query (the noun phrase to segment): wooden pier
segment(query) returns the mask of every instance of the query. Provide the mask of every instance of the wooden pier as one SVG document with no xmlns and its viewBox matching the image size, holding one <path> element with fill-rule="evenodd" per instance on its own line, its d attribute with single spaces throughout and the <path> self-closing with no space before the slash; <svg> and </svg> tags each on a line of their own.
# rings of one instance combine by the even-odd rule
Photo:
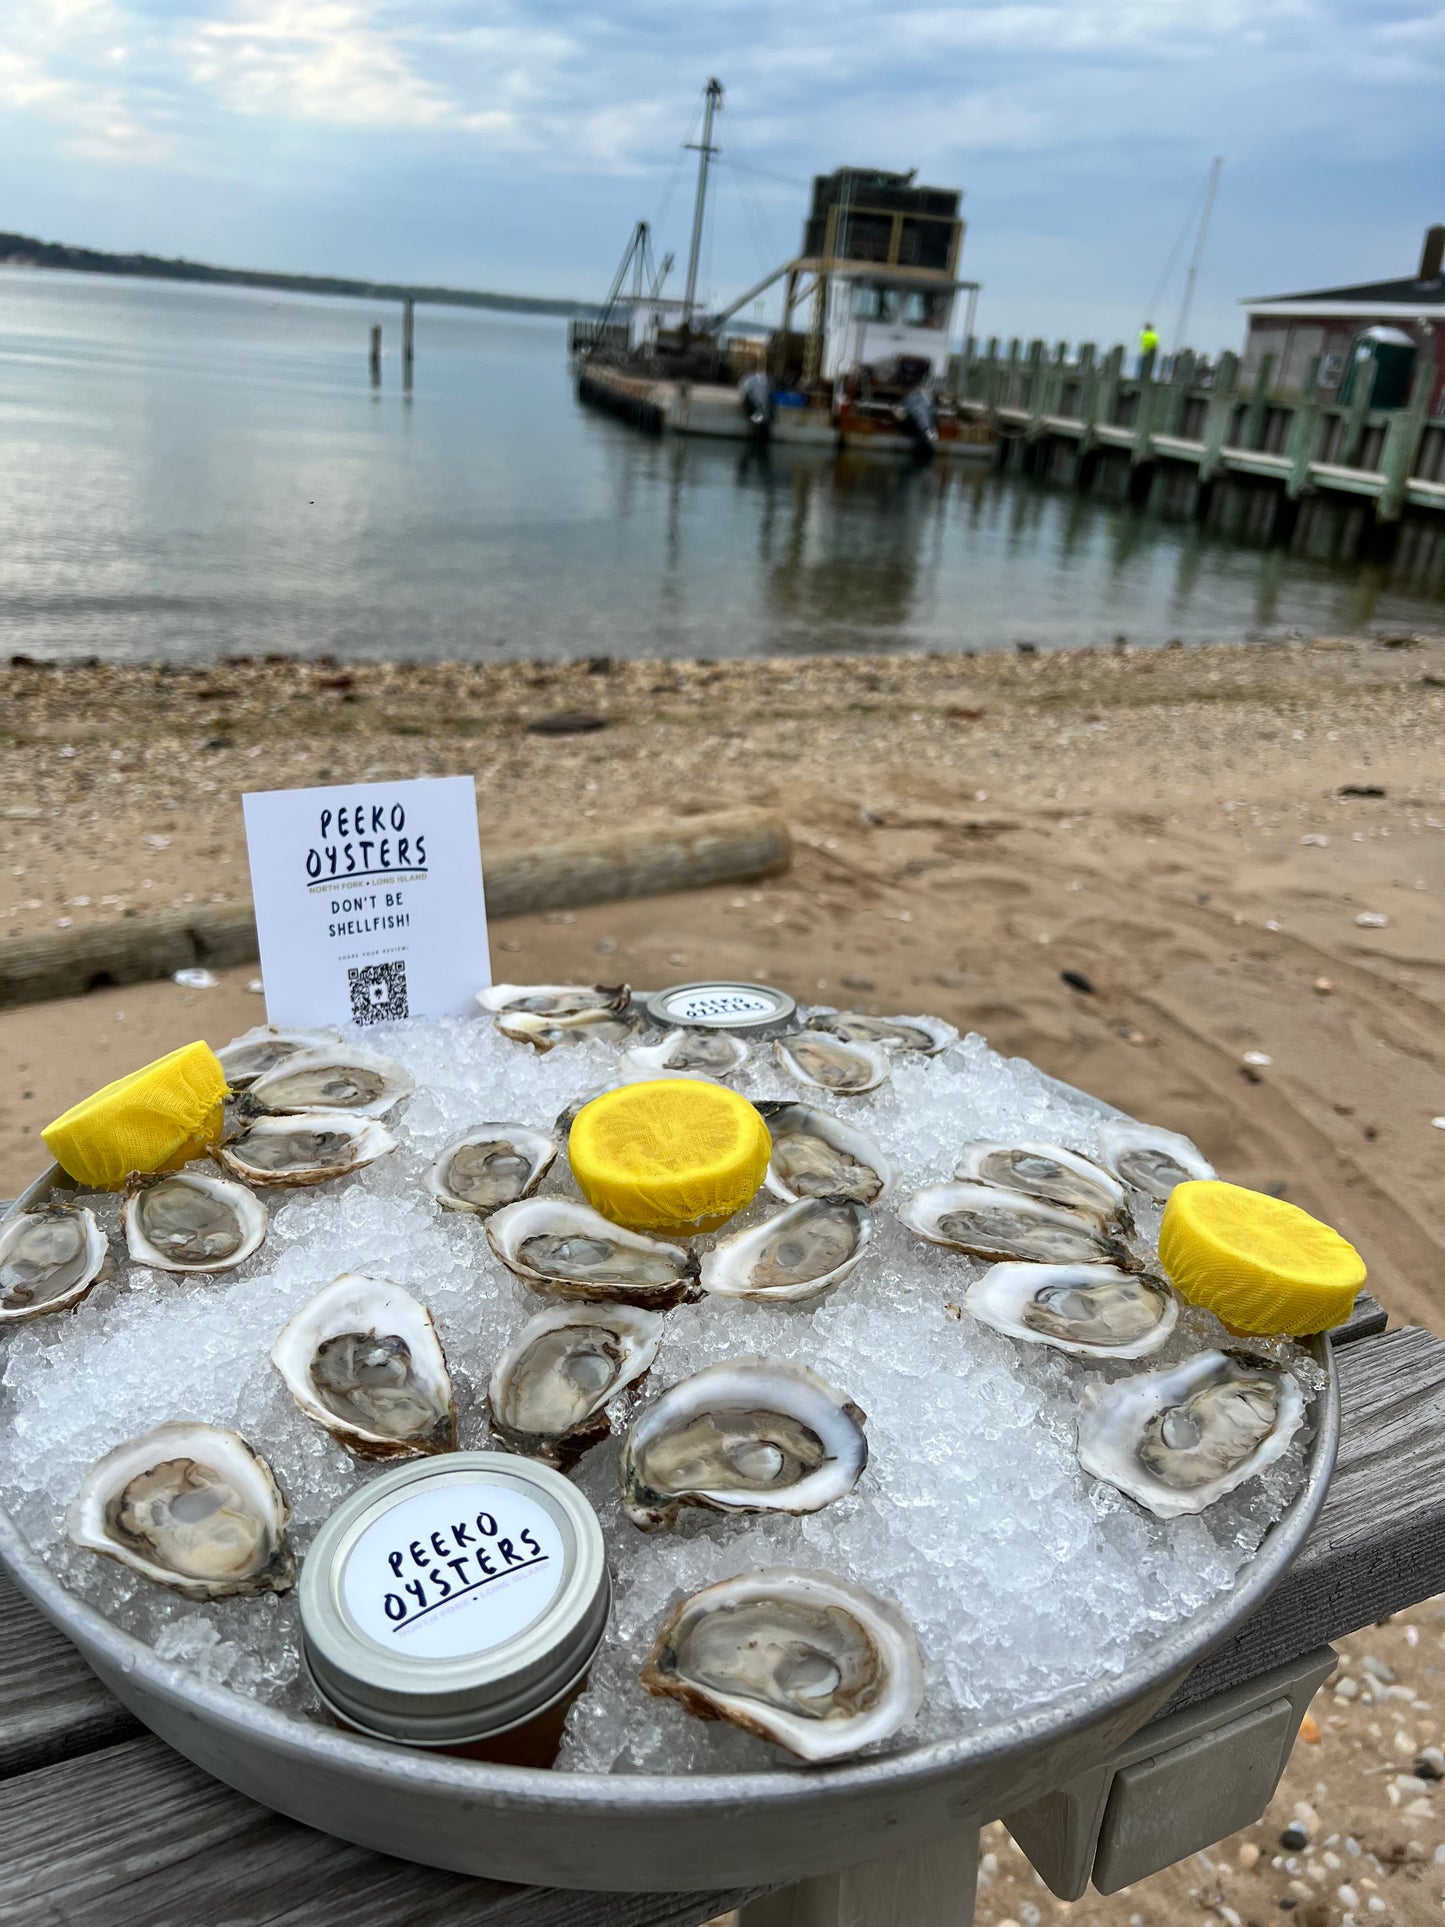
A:
<svg viewBox="0 0 1445 1927">
<path fill-rule="evenodd" d="M 1292 531 L 1303 500 L 1316 494 L 1364 498 L 1374 503 L 1369 538 L 1388 547 L 1406 510 L 1445 511 L 1445 419 L 1426 414 L 1434 377 L 1433 362 L 1418 360 L 1407 404 L 1388 410 L 1369 408 L 1370 379 L 1356 381 L 1356 398 L 1344 404 L 1319 392 L 1317 357 L 1296 393 L 1274 389 L 1274 357 L 1266 354 L 1251 385 L 1242 383 L 1239 356 L 1226 352 L 1209 371 L 1187 350 L 1162 372 L 1149 357 L 1139 372 L 1127 376 L 1122 346 L 1100 357 L 1091 343 L 1072 354 L 1062 341 L 1049 351 L 1043 342 L 980 345 L 972 336 L 950 364 L 949 383 L 963 406 L 996 428 L 1006 456 L 1033 471 L 1057 472 L 1056 453 L 1072 456 L 1072 480 L 1089 488 L 1103 459 L 1127 465 L 1129 499 L 1143 501 L 1157 472 L 1171 465 L 1195 471 L 1197 513 L 1206 514 L 1214 482 L 1227 475 L 1259 482 L 1275 492 L 1274 533 L 1285 539 Z"/>
</svg>

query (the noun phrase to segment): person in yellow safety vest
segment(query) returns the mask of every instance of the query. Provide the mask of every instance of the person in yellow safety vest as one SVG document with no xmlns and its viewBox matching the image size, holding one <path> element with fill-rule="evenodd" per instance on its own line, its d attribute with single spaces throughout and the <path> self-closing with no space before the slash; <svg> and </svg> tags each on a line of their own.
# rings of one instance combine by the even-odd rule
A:
<svg viewBox="0 0 1445 1927">
<path fill-rule="evenodd" d="M 1157 355 L 1160 344 L 1160 338 L 1153 326 L 1152 321 L 1146 320 L 1138 336 L 1141 371 L 1150 357 Z"/>
</svg>

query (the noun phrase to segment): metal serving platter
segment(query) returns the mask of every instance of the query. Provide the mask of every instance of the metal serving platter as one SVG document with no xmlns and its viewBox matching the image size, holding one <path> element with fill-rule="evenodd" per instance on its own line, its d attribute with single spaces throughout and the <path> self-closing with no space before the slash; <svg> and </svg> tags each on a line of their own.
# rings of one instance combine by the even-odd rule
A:
<svg viewBox="0 0 1445 1927">
<path fill-rule="evenodd" d="M 908 1851 L 961 1826 L 974 1827 L 1027 1803 L 1095 1762 L 1145 1723 L 1200 1660 L 1261 1605 L 1300 1551 L 1324 1500 L 1340 1434 L 1338 1390 L 1330 1345 L 1318 1338 L 1313 1350 L 1329 1381 L 1314 1403 L 1304 1486 L 1230 1589 L 1152 1645 L 1146 1657 L 1118 1677 L 1097 1681 L 1019 1715 L 971 1728 L 948 1740 L 833 1767 L 703 1776 L 577 1774 L 490 1765 L 373 1742 L 266 1706 L 171 1664 L 70 1593 L 0 1509 L 0 1560 L 20 1589 L 75 1645 L 107 1686 L 150 1729 L 203 1769 L 266 1806 L 356 1844 L 441 1868 L 526 1884 L 620 1891 L 703 1890 L 796 1880 Z M 11 1208 L 23 1210 L 66 1182 L 53 1166 Z M 1106 1114 L 1111 1107 L 1061 1084 L 1059 1090 Z"/>
</svg>

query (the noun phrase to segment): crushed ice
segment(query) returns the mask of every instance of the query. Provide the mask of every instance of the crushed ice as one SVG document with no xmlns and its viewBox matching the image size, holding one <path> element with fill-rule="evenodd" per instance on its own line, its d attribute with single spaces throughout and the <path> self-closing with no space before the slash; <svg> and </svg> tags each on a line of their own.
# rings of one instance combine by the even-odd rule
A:
<svg viewBox="0 0 1445 1927">
<path fill-rule="evenodd" d="M 684 1592 L 774 1562 L 830 1568 L 900 1602 L 916 1626 L 928 1666 L 928 1697 L 902 1744 L 930 1740 L 1013 1714 L 1133 1665 L 1162 1633 L 1228 1589 L 1302 1483 L 1303 1439 L 1273 1468 L 1200 1516 L 1163 1523 L 1079 1471 L 1072 1446 L 1078 1389 L 1094 1367 L 999 1336 L 956 1309 L 977 1264 L 908 1235 L 883 1206 L 867 1258 L 833 1296 L 809 1307 L 708 1298 L 670 1313 L 654 1387 L 741 1352 L 808 1362 L 868 1413 L 869 1469 L 848 1499 L 804 1519 L 684 1514 L 677 1530 L 644 1537 L 619 1512 L 616 1437 L 585 1458 L 576 1477 L 602 1518 L 615 1577 L 616 1611 L 586 1692 L 573 1709 L 559 1766 L 570 1770 L 715 1771 L 768 1767 L 783 1757 L 735 1729 L 705 1726 L 643 1692 L 636 1674 L 658 1623 Z M 451 1020 L 368 1031 L 365 1042 L 403 1059 L 419 1086 L 397 1126 L 400 1150 L 355 1176 L 312 1191 L 270 1191 L 270 1235 L 240 1271 L 195 1280 L 125 1267 L 73 1313 L 38 1320 L 7 1335 L 0 1421 L 4 1506 L 67 1586 L 173 1662 L 291 1712 L 318 1712 L 300 1664 L 296 1596 L 229 1599 L 195 1606 L 67 1542 L 63 1514 L 89 1464 L 116 1443 L 166 1419 L 197 1419 L 239 1430 L 269 1459 L 290 1498 L 299 1555 L 336 1504 L 379 1468 L 360 1464 L 299 1413 L 268 1362 L 273 1336 L 313 1292 L 345 1269 L 400 1282 L 432 1309 L 453 1371 L 465 1448 L 488 1446 L 484 1389 L 495 1355 L 541 1303 L 493 1259 L 480 1220 L 435 1206 L 421 1177 L 444 1144 L 476 1121 L 509 1118 L 547 1130 L 566 1104 L 612 1081 L 617 1051 L 595 1044 L 539 1055 L 499 1036 L 489 1021 Z M 1001 1058 L 974 1035 L 938 1059 L 899 1059 L 890 1084 L 862 1099 L 834 1099 L 795 1086 L 763 1045 L 737 1083 L 750 1097 L 801 1096 L 860 1123 L 896 1161 L 903 1189 L 950 1174 L 958 1147 L 970 1136 L 1043 1138 L 1090 1152 L 1099 1108 L 1061 1091 L 1024 1060 Z M 1209 1315 L 1190 1311 L 1152 1366 L 1221 1338 Z M 1153 1247 L 1159 1208 L 1140 1200 L 1140 1236 Z M 542 1191 L 577 1194 L 560 1158 Z M 111 1198 L 98 1211 L 119 1254 L 118 1212 Z M 1290 1348 L 1310 1388 L 1321 1382 L 1311 1362 Z M 777 1207 L 764 1193 L 742 1223 Z"/>
</svg>

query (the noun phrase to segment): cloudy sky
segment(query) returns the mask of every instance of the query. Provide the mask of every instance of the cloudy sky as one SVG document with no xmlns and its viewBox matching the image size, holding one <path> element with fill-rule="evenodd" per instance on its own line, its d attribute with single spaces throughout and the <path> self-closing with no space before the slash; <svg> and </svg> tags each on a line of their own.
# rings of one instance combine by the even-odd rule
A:
<svg viewBox="0 0 1445 1927">
<path fill-rule="evenodd" d="M 809 175 L 845 163 L 919 168 L 922 178 L 966 189 L 966 271 L 982 281 L 981 330 L 1111 340 L 1136 330 L 1218 152 L 1225 161 L 1193 336 L 1211 348 L 1236 341 L 1238 297 L 1399 273 L 1415 266 L 1423 227 L 1445 216 L 1445 5 L 1432 0 L 1079 0 L 891 5 L 875 0 L 440 0 L 2 0 L 0 21 L 0 227 L 105 248 L 138 248 L 233 264 L 595 297 L 606 285 L 634 219 L 660 216 L 664 241 L 684 253 L 690 185 L 680 151 L 709 72 L 725 81 L 724 156 L 705 274 L 716 296 L 739 290 L 796 245 Z M 1155 315 L 1168 339 L 1182 284 L 1181 262 Z"/>
</svg>

